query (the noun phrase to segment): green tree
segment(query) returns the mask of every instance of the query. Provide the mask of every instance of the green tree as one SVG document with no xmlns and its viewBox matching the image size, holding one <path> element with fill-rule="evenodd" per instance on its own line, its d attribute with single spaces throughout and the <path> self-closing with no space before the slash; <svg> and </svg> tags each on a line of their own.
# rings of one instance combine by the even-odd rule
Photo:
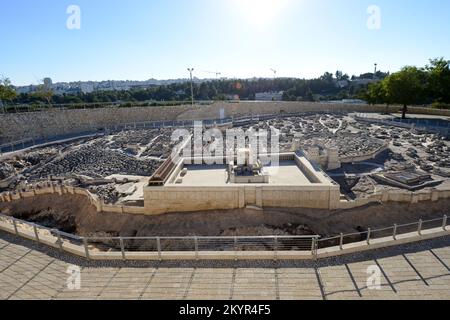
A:
<svg viewBox="0 0 450 320">
<path fill-rule="evenodd" d="M 320 78 L 320 80 L 330 83 L 333 81 L 333 74 L 329 73 L 330 72 L 325 72 Z"/>
<path fill-rule="evenodd" d="M 11 101 L 16 98 L 17 94 L 9 79 L 7 78 L 2 78 L 4 79 L 0 79 L 0 105 L 3 105 L 3 101 Z M 6 106 L 4 106 L 4 111 L 6 114 Z"/>
<path fill-rule="evenodd" d="M 306 92 L 304 98 L 305 101 L 313 102 L 314 100 L 314 98 L 312 90 L 308 87 L 306 90 Z"/>
<path fill-rule="evenodd" d="M 450 61 L 447 61 L 442 58 L 436 59 L 430 59 L 430 64 L 426 66 L 426 70 L 428 73 L 427 91 L 430 96 L 435 102 L 444 103 L 450 103 Z"/>
<path fill-rule="evenodd" d="M 344 74 L 343 72 L 338 70 L 337 72 L 336 70 L 335 76 L 338 81 L 346 80 L 350 80 L 348 79 L 350 78 L 348 74 Z"/>
<path fill-rule="evenodd" d="M 386 97 L 386 92 L 384 87 L 382 83 L 380 82 L 375 82 L 377 83 L 373 83 L 369 84 L 367 90 L 364 92 L 363 97 L 370 105 L 386 103 L 387 102 Z"/>
<path fill-rule="evenodd" d="M 36 98 L 44 100 L 48 104 L 51 109 L 52 106 L 52 100 L 54 93 L 51 87 L 48 85 L 44 83 L 38 86 L 36 90 L 33 94 Z"/>
<path fill-rule="evenodd" d="M 397 103 L 403 105 L 402 114 L 402 118 L 406 120 L 406 115 L 408 111 L 408 105 L 423 103 L 425 84 L 425 73 L 421 70 L 415 67 L 404 67 L 401 71 L 393 74 L 383 80 L 382 85 L 386 94 L 386 103 Z"/>
</svg>

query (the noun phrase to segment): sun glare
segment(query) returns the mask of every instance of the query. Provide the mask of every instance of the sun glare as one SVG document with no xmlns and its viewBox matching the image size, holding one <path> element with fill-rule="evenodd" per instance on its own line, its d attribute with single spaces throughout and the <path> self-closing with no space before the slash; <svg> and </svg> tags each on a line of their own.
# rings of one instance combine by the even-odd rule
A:
<svg viewBox="0 0 450 320">
<path fill-rule="evenodd" d="M 236 10 L 247 20 L 247 22 L 253 26 L 258 28 L 262 28 L 266 27 L 277 18 L 278 18 L 287 5 L 290 0 L 235 0 L 236 6 L 240 10 Z"/>
</svg>

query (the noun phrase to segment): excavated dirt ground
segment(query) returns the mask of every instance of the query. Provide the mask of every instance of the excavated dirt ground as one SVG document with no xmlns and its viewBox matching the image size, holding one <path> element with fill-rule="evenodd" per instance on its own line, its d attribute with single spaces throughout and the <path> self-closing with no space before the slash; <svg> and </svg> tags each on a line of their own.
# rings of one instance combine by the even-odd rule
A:
<svg viewBox="0 0 450 320">
<path fill-rule="evenodd" d="M 379 204 L 348 210 L 339 210 L 335 211 L 306 209 L 267 209 L 260 211 L 246 209 L 229 211 L 219 211 L 188 213 L 178 213 L 156 216 L 124 215 L 112 213 L 97 213 L 96 208 L 90 205 L 85 196 L 75 195 L 42 195 L 36 197 L 8 203 L 0 203 L 0 212 L 22 219 L 83 236 L 121 236 L 125 237 L 142 236 L 251 236 L 274 235 L 300 235 L 317 234 L 323 236 L 334 236 L 340 233 L 352 233 L 370 228 L 382 228 L 391 226 L 395 223 L 399 224 L 412 223 L 416 222 L 420 219 L 428 219 L 441 218 L 445 214 L 450 214 L 450 199 L 442 200 L 438 202 L 425 202 L 413 205 L 395 203 Z"/>
</svg>

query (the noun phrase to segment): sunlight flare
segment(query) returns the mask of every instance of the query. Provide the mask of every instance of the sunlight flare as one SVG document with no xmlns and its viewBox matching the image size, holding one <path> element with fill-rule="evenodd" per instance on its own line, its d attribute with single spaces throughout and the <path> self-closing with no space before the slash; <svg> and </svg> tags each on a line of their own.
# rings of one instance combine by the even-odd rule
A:
<svg viewBox="0 0 450 320">
<path fill-rule="evenodd" d="M 234 0 L 238 9 L 239 14 L 243 16 L 247 21 L 251 25 L 258 28 L 262 28 L 266 27 L 282 14 L 285 10 L 290 0 Z"/>
</svg>

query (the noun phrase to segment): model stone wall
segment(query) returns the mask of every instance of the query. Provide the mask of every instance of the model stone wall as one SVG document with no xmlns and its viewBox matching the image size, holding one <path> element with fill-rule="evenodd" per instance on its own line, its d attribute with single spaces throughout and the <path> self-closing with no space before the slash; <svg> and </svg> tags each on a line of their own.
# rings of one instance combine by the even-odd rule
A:
<svg viewBox="0 0 450 320">
<path fill-rule="evenodd" d="M 116 125 L 165 120 L 185 120 L 216 119 L 220 117 L 220 111 L 224 108 L 226 117 L 238 117 L 262 114 L 272 114 L 306 112 L 383 112 L 387 110 L 385 106 L 352 105 L 336 104 L 327 104 L 300 102 L 244 102 L 236 103 L 218 102 L 211 105 L 203 106 L 198 105 L 193 107 L 189 105 L 169 107 L 106 108 L 100 109 L 72 110 L 62 110 L 58 109 L 40 112 L 13 114 L 0 114 L 0 144 L 31 138 L 39 139 L 45 137 L 49 138 L 69 134 L 73 134 L 94 131 L 107 127 L 112 128 Z M 450 110 L 439 110 L 427 108 L 410 108 L 410 113 L 417 113 L 450 116 Z M 398 112 L 402 107 L 390 107 L 390 112 Z"/>
<path fill-rule="evenodd" d="M 154 214 L 172 212 L 190 212 L 214 210 L 225 210 L 245 208 L 247 206 L 269 207 L 331 209 L 335 209 L 339 208 L 340 192 L 339 186 L 320 186 L 284 187 L 252 186 L 223 187 L 160 187 L 162 188 L 149 187 L 144 189 L 145 206 L 145 210 Z"/>
<path fill-rule="evenodd" d="M 150 212 L 153 214 L 173 212 L 190 212 L 199 211 L 235 209 L 245 207 L 241 203 L 242 196 L 238 187 L 211 187 L 205 188 L 197 187 L 171 187 L 165 188 L 149 187 L 144 189 L 144 203 L 146 212 Z"/>
<path fill-rule="evenodd" d="M 267 207 L 332 209 L 352 209 L 376 202 L 382 202 L 415 203 L 427 201 L 437 201 L 450 198 L 450 189 L 437 189 L 423 190 L 419 192 L 412 192 L 400 190 L 384 190 L 367 198 L 359 198 L 353 201 L 341 201 L 339 187 L 290 187 L 286 188 L 262 186 L 233 187 L 197 188 L 186 188 L 176 187 L 176 192 L 167 192 L 167 188 L 148 188 L 144 189 L 145 207 L 137 207 L 118 205 L 107 205 L 86 189 L 52 185 L 48 187 L 13 193 L 0 193 L 0 202 L 18 201 L 25 198 L 32 198 L 36 196 L 50 194 L 73 194 L 84 195 L 90 203 L 96 207 L 98 212 L 112 212 L 120 214 L 157 215 L 172 212 L 183 212 L 202 211 L 243 208 L 248 205 L 255 205 L 259 207 Z"/>
<path fill-rule="evenodd" d="M 274 207 L 297 208 L 328 209 L 335 209 L 339 207 L 340 193 L 339 186 L 329 187 L 310 186 L 312 187 L 288 187 L 284 188 L 276 187 L 265 187 L 263 190 L 263 207 Z"/>
<path fill-rule="evenodd" d="M 30 138 L 38 139 L 47 137 L 48 138 L 62 135 L 96 131 L 107 127 L 112 128 L 116 125 L 123 124 L 139 123 L 148 121 L 169 120 L 174 120 L 182 114 L 188 114 L 192 107 L 190 106 L 179 106 L 175 107 L 157 107 L 135 108 L 110 108 L 78 110 L 55 110 L 39 112 L 12 114 L 0 114 L 0 144 L 17 141 Z"/>
</svg>

